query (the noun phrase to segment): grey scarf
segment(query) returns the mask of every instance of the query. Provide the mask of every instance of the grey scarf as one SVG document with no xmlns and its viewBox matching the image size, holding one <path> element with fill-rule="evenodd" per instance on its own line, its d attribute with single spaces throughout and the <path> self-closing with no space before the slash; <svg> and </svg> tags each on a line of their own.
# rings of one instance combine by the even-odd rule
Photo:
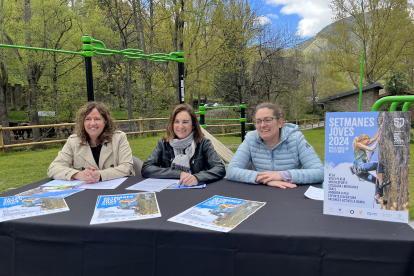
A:
<svg viewBox="0 0 414 276">
<path fill-rule="evenodd" d="M 196 147 L 193 137 L 193 131 L 190 135 L 185 138 L 181 139 L 174 139 L 171 141 L 169 141 L 169 143 L 173 148 L 175 156 L 171 166 L 173 169 L 177 169 L 186 172 L 190 172 L 190 160 L 194 154 L 195 150 L 195 145 Z"/>
</svg>

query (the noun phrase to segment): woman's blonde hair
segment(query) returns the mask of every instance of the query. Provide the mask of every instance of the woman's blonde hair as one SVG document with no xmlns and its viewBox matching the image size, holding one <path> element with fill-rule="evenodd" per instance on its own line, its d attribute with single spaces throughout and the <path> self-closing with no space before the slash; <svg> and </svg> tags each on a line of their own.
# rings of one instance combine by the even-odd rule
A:
<svg viewBox="0 0 414 276">
<path fill-rule="evenodd" d="M 353 148 L 357 151 L 361 150 L 359 148 L 355 148 L 357 143 L 361 142 L 364 139 L 369 139 L 370 141 L 370 137 L 368 135 L 364 134 L 362 135 L 358 136 L 360 137 L 355 137 L 353 144 Z"/>
<path fill-rule="evenodd" d="M 81 140 L 81 145 L 85 145 L 87 140 L 89 140 L 89 136 L 84 127 L 84 123 L 86 116 L 90 114 L 95 107 L 101 115 L 105 119 L 105 124 L 104 128 L 102 132 L 98 138 L 98 144 L 103 143 L 101 142 L 107 141 L 112 142 L 112 137 L 115 131 L 119 129 L 119 125 L 115 123 L 114 119 L 109 110 L 103 103 L 95 102 L 89 102 L 81 107 L 78 111 L 76 116 L 76 120 L 75 133 Z"/>
<path fill-rule="evenodd" d="M 166 135 L 163 136 L 164 141 L 168 142 L 174 140 L 172 139 L 177 138 L 177 137 L 174 132 L 174 122 L 177 114 L 182 111 L 187 111 L 191 118 L 193 130 L 193 138 L 195 142 L 195 143 L 199 143 L 204 135 L 201 129 L 199 122 L 191 105 L 185 103 L 177 106 L 176 106 L 171 115 L 168 121 L 166 129 Z"/>
</svg>

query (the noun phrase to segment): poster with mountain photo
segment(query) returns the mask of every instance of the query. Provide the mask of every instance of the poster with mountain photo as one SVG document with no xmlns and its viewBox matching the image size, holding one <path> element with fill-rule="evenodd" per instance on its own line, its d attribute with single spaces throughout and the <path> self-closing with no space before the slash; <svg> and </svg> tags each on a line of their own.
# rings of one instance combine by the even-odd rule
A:
<svg viewBox="0 0 414 276">
<path fill-rule="evenodd" d="M 161 217 L 161 215 L 156 196 L 154 192 L 145 192 L 143 193 L 124 194 L 114 195 L 108 195 L 98 196 L 94 213 L 92 218 L 90 224 L 99 224 L 116 222 L 138 220 Z"/>
<path fill-rule="evenodd" d="M 10 197 L 6 197 L 0 198 L 0 222 L 4 221 L 36 216 L 44 215 L 66 211 L 70 211 L 64 199 L 62 198 L 44 198 L 33 196 L 12 196 Z"/>
<path fill-rule="evenodd" d="M 324 214 L 407 223 L 408 219 L 409 165 L 411 112 L 343 112 L 326 113 L 324 196 Z"/>
<path fill-rule="evenodd" d="M 228 232 L 235 228 L 239 224 L 250 216 L 267 203 L 219 196 L 216 195 L 203 202 L 167 220 L 169 221 L 179 223 L 201 228 L 223 232 Z"/>
</svg>

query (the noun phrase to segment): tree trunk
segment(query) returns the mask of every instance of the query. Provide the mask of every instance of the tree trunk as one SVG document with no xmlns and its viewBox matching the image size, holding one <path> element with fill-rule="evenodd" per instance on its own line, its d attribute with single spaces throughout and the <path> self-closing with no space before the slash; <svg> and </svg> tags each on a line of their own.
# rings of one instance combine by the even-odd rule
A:
<svg viewBox="0 0 414 276">
<path fill-rule="evenodd" d="M 0 66 L 1 66 L 1 72 L 2 74 L 0 78 L 0 125 L 7 127 L 9 126 L 9 123 L 7 111 L 7 100 L 6 98 L 8 86 L 8 78 L 7 65 L 6 67 L 4 48 L 2 48 L 2 54 L 1 58 L 2 58 Z M 1 0 L 1 23 L 2 35 L 1 33 L 2 44 L 4 44 L 4 20 L 3 16 L 4 4 L 4 0 Z M 11 145 L 11 140 L 10 131 L 3 131 L 3 145 Z M 4 152 L 12 152 L 12 148 L 7 148 L 9 149 L 4 149 Z"/>
<path fill-rule="evenodd" d="M 62 123 L 61 122 L 59 116 L 58 102 L 58 98 L 57 79 L 57 66 L 56 53 L 54 53 L 52 54 L 53 58 L 53 69 L 52 82 L 54 101 L 54 106 L 56 122 L 58 124 Z M 57 135 L 58 137 L 57 138 L 59 139 L 64 136 L 63 132 L 61 127 L 58 127 Z"/>
<path fill-rule="evenodd" d="M 133 119 L 133 103 L 131 89 L 131 61 L 127 59 L 125 61 L 125 97 L 128 113 L 128 119 Z M 134 124 L 135 123 L 131 122 L 129 123 L 128 124 L 130 133 L 131 132 L 133 132 Z"/>
<path fill-rule="evenodd" d="M 3 70 L 4 64 L 2 61 L 1 67 L 2 75 L 0 78 L 0 125 L 4 126 L 5 127 L 9 127 L 9 123 L 7 111 L 6 90 L 8 86 L 7 83 L 8 78 L 7 71 Z M 3 134 L 3 139 L 4 145 L 9 145 L 11 144 L 11 140 L 10 131 L 4 131 Z M 4 152 L 12 152 L 12 148 L 7 148 L 9 149 L 4 149 Z"/>
<path fill-rule="evenodd" d="M 380 148 L 378 153 L 380 162 L 384 164 L 385 171 L 383 175 L 383 182 L 391 181 L 391 185 L 384 188 L 382 199 L 387 200 L 387 204 L 382 206 L 382 208 L 389 210 L 403 211 L 408 204 L 409 200 L 409 179 L 410 131 L 411 126 L 410 123 L 411 112 L 380 112 L 384 117 L 384 122 L 379 144 Z M 378 121 L 378 126 L 380 126 L 382 121 L 380 115 Z M 405 122 L 400 128 L 401 122 Z"/>
<path fill-rule="evenodd" d="M 28 90 L 29 96 L 29 117 L 31 125 L 39 125 L 39 120 L 37 106 L 37 99 L 36 95 L 37 81 L 33 80 L 34 79 L 29 79 L 29 92 Z M 37 142 L 41 140 L 40 129 L 38 128 L 34 128 L 33 131 L 33 142 Z"/>
</svg>

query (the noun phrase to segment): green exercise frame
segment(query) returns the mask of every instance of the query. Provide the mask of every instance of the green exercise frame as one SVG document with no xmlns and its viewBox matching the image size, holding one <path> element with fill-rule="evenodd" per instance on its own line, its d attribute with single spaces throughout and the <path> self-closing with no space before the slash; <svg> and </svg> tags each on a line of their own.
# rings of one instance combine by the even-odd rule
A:
<svg viewBox="0 0 414 276">
<path fill-rule="evenodd" d="M 241 125 L 242 141 L 243 143 L 245 136 L 246 131 L 245 127 L 246 121 L 245 111 L 246 107 L 245 103 L 240 104 L 242 105 L 234 106 L 223 106 L 211 107 L 207 107 L 202 104 L 199 108 L 199 112 L 195 112 L 200 115 L 199 119 L 201 127 L 205 129 L 206 127 L 205 121 L 207 120 L 226 121 L 239 121 Z M 219 109 L 222 108 L 241 108 L 241 115 L 239 119 L 211 119 L 205 118 L 206 110 L 209 109 Z"/>
<path fill-rule="evenodd" d="M 78 52 L 43 48 L 13 45 L 0 44 L 0 47 L 40 51 L 54 52 L 58 53 L 79 55 L 85 58 L 85 62 L 87 89 L 88 101 L 93 101 L 94 99 L 93 85 L 92 58 L 95 55 L 110 56 L 116 54 L 120 54 L 127 59 L 140 59 L 147 58 L 153 62 L 164 62 L 173 61 L 178 63 L 178 73 L 179 74 L 178 83 L 180 97 L 180 103 L 184 103 L 184 82 L 183 78 L 184 66 L 184 52 L 173 52 L 169 54 L 160 53 L 144 54 L 142 50 L 134 49 L 131 48 L 117 51 L 118 50 L 113 50 L 107 49 L 105 45 L 102 41 L 94 39 L 88 35 L 84 35 L 82 38 L 82 51 Z"/>
</svg>

